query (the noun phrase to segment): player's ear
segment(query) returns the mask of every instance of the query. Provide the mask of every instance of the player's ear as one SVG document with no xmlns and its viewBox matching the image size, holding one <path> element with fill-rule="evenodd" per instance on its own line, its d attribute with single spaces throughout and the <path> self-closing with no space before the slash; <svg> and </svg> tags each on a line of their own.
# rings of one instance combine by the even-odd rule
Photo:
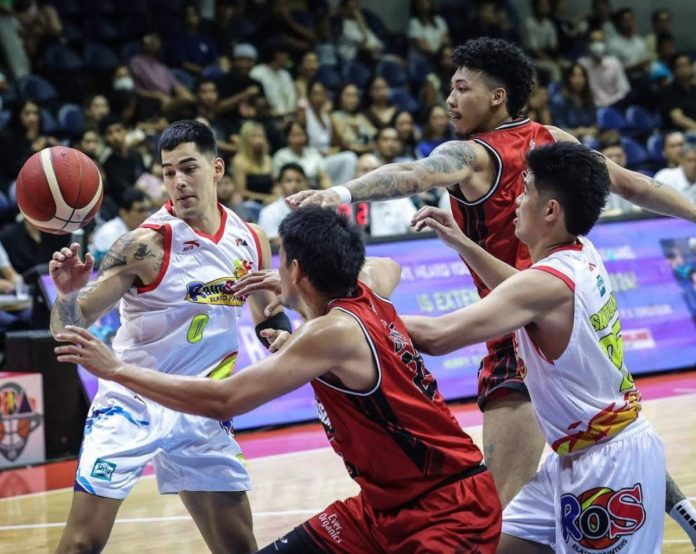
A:
<svg viewBox="0 0 696 554">
<path fill-rule="evenodd" d="M 225 170 L 225 163 L 223 159 L 219 157 L 213 159 L 213 165 L 214 179 L 216 183 L 224 176 Z"/>
<path fill-rule="evenodd" d="M 548 200 L 546 208 L 546 219 L 550 221 L 558 218 L 562 212 L 562 207 L 556 198 L 552 198 Z"/>
<path fill-rule="evenodd" d="M 491 102 L 493 106 L 498 106 L 505 103 L 507 99 L 507 94 L 506 90 L 502 87 L 498 87 L 491 90 Z"/>
</svg>

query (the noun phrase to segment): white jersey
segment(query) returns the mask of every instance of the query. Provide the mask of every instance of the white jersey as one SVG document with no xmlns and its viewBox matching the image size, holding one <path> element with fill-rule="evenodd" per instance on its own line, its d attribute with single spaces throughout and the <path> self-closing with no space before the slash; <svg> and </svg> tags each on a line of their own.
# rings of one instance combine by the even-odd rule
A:
<svg viewBox="0 0 696 554">
<path fill-rule="evenodd" d="M 599 254 L 588 239 L 580 238 L 578 244 L 559 249 L 533 265 L 531 269 L 545 271 L 562 279 L 574 293 L 574 322 L 568 346 L 558 359 L 550 361 L 545 358 L 524 328 L 515 333 L 518 356 L 524 363 L 525 381 L 543 434 L 551 447 L 559 456 L 572 453 L 616 435 L 637 419 L 641 408 L 641 397 L 624 362 L 621 329 L 615 298 L 607 272 Z"/>
<path fill-rule="evenodd" d="M 219 378 L 229 375 L 233 368 L 238 348 L 237 325 L 243 302 L 231 294 L 230 287 L 247 273 L 258 270 L 261 264 L 261 251 L 257 236 L 246 223 L 230 210 L 220 205 L 221 225 L 215 236 L 196 231 L 171 212 L 171 204 L 167 203 L 164 207 L 147 219 L 142 226 L 155 229 L 161 229 L 165 232 L 164 261 L 156 279 L 148 286 L 129 289 L 120 302 L 121 325 L 113 341 L 112 347 L 118 357 L 123 361 L 169 373 L 194 376 L 209 375 Z"/>
</svg>

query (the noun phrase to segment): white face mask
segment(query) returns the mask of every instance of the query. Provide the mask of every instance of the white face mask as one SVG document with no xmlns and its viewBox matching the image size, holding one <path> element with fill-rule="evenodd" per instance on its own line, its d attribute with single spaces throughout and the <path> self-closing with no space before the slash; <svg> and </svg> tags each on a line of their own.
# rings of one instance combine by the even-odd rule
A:
<svg viewBox="0 0 696 554">
<path fill-rule="evenodd" d="M 589 49 L 591 53 L 598 57 L 603 57 L 606 53 L 607 48 L 605 42 L 594 42 L 589 45 Z"/>
<path fill-rule="evenodd" d="M 134 90 L 134 82 L 131 76 L 124 76 L 118 78 L 114 80 L 113 84 L 113 88 L 117 90 Z"/>
</svg>

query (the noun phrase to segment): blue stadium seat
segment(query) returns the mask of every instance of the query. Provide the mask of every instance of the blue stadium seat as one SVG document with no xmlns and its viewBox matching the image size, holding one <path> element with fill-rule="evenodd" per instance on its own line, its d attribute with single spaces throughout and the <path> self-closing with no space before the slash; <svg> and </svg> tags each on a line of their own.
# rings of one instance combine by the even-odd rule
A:
<svg viewBox="0 0 696 554">
<path fill-rule="evenodd" d="M 369 68 L 359 62 L 345 62 L 343 69 L 343 73 L 344 81 L 354 84 L 361 90 L 365 88 L 371 77 L 371 72 Z"/>
<path fill-rule="evenodd" d="M 550 97 L 560 93 L 561 91 L 562 86 L 562 82 L 560 81 L 550 81 L 547 87 L 547 91 Z"/>
<path fill-rule="evenodd" d="M 326 88 L 336 93 L 342 85 L 342 79 L 339 73 L 333 65 L 321 64 L 319 67 L 316 77 Z"/>
<path fill-rule="evenodd" d="M 390 93 L 390 99 L 392 103 L 400 109 L 413 113 L 417 112 L 419 108 L 419 104 L 405 89 L 393 88 Z"/>
<path fill-rule="evenodd" d="M 48 102 L 58 97 L 58 91 L 50 82 L 43 78 L 33 74 L 29 74 L 22 78 L 17 83 L 17 87 L 19 94 L 22 99 L 29 100 L 39 103 Z"/>
<path fill-rule="evenodd" d="M 623 114 L 619 111 L 610 107 L 597 108 L 597 124 L 600 129 L 613 129 L 621 131 L 627 128 L 627 122 Z"/>
<path fill-rule="evenodd" d="M 84 116 L 81 108 L 75 104 L 65 104 L 58 110 L 58 121 L 64 133 L 71 138 L 78 138 L 82 135 L 84 128 Z"/>
<path fill-rule="evenodd" d="M 178 82 L 189 90 L 193 92 L 196 82 L 195 77 L 186 71 L 182 69 L 178 68 L 173 68 L 171 71 Z"/>
<path fill-rule="evenodd" d="M 128 63 L 132 57 L 141 53 L 141 48 L 139 42 L 135 41 L 131 41 L 124 44 L 121 50 L 121 59 L 126 63 Z"/>
<path fill-rule="evenodd" d="M 42 109 L 41 112 L 42 132 L 46 135 L 51 135 L 55 134 L 61 130 L 53 115 L 46 109 Z"/>
<path fill-rule="evenodd" d="M 408 62 L 408 68 L 409 82 L 414 85 L 419 86 L 423 84 L 428 74 L 433 73 L 433 68 L 431 63 L 428 59 L 418 55 L 412 55 Z"/>
<path fill-rule="evenodd" d="M 115 24 L 105 17 L 99 16 L 94 16 L 85 20 L 83 31 L 85 37 L 92 40 L 107 42 L 113 41 L 119 38 L 119 32 Z"/>
<path fill-rule="evenodd" d="M 83 62 L 80 56 L 72 49 L 59 43 L 55 43 L 48 47 L 45 56 L 46 68 L 53 71 L 76 71 L 82 69 Z"/>
<path fill-rule="evenodd" d="M 655 118 L 651 113 L 641 106 L 631 106 L 627 108 L 626 113 L 627 129 L 633 132 L 646 135 L 652 132 L 656 126 Z"/>
<path fill-rule="evenodd" d="M 69 19 L 65 19 L 62 21 L 63 29 L 63 35 L 68 43 L 75 43 L 81 41 L 83 38 L 83 34 L 81 29 L 79 25 L 73 21 Z"/>
<path fill-rule="evenodd" d="M 400 63 L 391 61 L 381 61 L 377 64 L 376 73 L 384 77 L 391 87 L 397 87 L 395 88 L 403 87 L 408 85 L 408 76 L 405 68 Z"/>
<path fill-rule="evenodd" d="M 119 57 L 110 47 L 97 43 L 90 43 L 85 48 L 83 53 L 85 68 L 97 71 L 112 72 L 119 63 Z"/>
<path fill-rule="evenodd" d="M 647 151 L 649 156 L 652 160 L 664 163 L 665 159 L 662 151 L 663 149 L 663 137 L 658 133 L 657 133 L 650 136 L 647 140 Z"/>
<path fill-rule="evenodd" d="M 649 160 L 648 154 L 644 147 L 637 141 L 629 137 L 621 137 L 621 142 L 625 152 L 628 167 L 631 168 L 644 163 Z"/>
<path fill-rule="evenodd" d="M 0 129 L 4 128 L 7 124 L 11 118 L 12 114 L 13 113 L 9 110 L 4 110 L 0 111 Z"/>
<path fill-rule="evenodd" d="M 203 69 L 201 73 L 201 77 L 205 79 L 209 79 L 213 81 L 216 81 L 222 78 L 225 74 L 219 66 L 215 64 L 211 64 Z"/>
</svg>

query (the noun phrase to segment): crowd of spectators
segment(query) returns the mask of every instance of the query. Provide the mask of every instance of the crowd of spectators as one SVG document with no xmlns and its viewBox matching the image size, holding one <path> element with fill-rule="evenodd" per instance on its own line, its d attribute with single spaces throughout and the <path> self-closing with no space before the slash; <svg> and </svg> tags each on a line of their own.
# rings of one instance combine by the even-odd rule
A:
<svg viewBox="0 0 696 554">
<path fill-rule="evenodd" d="M 390 32 L 384 22 L 361 0 L 214 0 L 195 2 L 176 0 L 9 0 L 0 2 L 0 198 L 0 237 L 56 245 L 24 221 L 15 222 L 14 180 L 25 159 L 42 148 L 61 143 L 80 149 L 100 165 L 105 187 L 105 201 L 86 242 L 98 257 L 117 233 L 132 228 L 167 199 L 161 180 L 157 148 L 158 133 L 176 119 L 197 118 L 213 128 L 228 172 L 219 185 L 219 200 L 249 221 L 258 221 L 273 236 L 285 208 L 279 199 L 294 189 L 331 187 L 382 164 L 424 158 L 440 143 L 454 138 L 445 101 L 449 93 L 453 47 L 471 37 L 486 35 L 519 42 L 537 64 L 538 78 L 525 115 L 541 123 L 557 125 L 626 166 L 651 175 L 658 171 L 667 183 L 696 199 L 695 152 L 689 143 L 696 134 L 696 81 L 693 59 L 672 36 L 672 13 L 663 7 L 652 12 L 651 33 L 642 36 L 633 8 L 606 0 L 586 0 L 588 11 L 569 19 L 562 0 L 528 0 L 524 18 L 518 11 L 520 3 L 507 0 L 442 0 L 411 0 L 408 24 L 401 33 Z M 405 216 L 424 204 L 447 206 L 441 192 L 360 208 L 360 222 L 368 235 L 380 236 L 409 232 Z M 31 260 L 17 260 L 6 243 L 10 262 L 17 271 L 40 261 L 38 248 L 30 249 Z M 630 211 L 634 208 L 612 197 L 606 213 Z"/>
</svg>

